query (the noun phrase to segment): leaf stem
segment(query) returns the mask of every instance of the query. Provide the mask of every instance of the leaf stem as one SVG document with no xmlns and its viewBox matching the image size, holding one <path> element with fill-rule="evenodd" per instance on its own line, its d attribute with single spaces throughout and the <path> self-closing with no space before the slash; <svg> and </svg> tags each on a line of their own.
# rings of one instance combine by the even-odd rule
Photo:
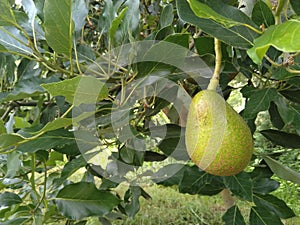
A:
<svg viewBox="0 0 300 225">
<path fill-rule="evenodd" d="M 281 13 L 288 0 L 279 0 L 278 3 L 278 4 L 275 11 L 275 24 L 277 25 L 281 23 Z"/>
<path fill-rule="evenodd" d="M 44 169 L 44 177 L 43 188 L 43 192 L 42 196 L 40 200 L 36 206 L 34 210 L 35 211 L 37 210 L 42 203 L 44 200 L 45 202 L 46 197 L 47 185 L 47 166 L 45 161 L 43 161 Z"/>
<path fill-rule="evenodd" d="M 219 39 L 215 38 L 214 37 L 215 59 L 215 66 L 213 75 L 207 88 L 207 90 L 216 90 L 219 84 L 220 74 L 221 70 L 222 58 L 221 43 Z"/>
<path fill-rule="evenodd" d="M 41 198 L 40 197 L 36 189 L 35 182 L 35 177 L 36 163 L 35 165 L 36 161 L 36 155 L 37 154 L 33 153 L 31 159 L 31 174 L 30 181 L 32 189 L 37 198 Z M 37 202 L 39 201 L 38 199 Z"/>
</svg>

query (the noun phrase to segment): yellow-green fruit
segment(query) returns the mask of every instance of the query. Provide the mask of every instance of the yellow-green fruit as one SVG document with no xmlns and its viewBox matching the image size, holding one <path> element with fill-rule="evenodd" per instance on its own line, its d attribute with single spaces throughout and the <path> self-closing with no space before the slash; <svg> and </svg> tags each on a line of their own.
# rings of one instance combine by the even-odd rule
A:
<svg viewBox="0 0 300 225">
<path fill-rule="evenodd" d="M 187 119 L 186 130 L 186 136 L 185 140 L 188 153 L 192 161 L 201 169 L 211 174 L 221 176 L 229 176 L 234 175 L 242 171 L 248 164 L 251 158 L 253 151 L 253 142 L 252 135 L 249 128 L 243 119 L 216 91 L 205 90 L 198 93 L 193 99 L 191 103 Z"/>
</svg>

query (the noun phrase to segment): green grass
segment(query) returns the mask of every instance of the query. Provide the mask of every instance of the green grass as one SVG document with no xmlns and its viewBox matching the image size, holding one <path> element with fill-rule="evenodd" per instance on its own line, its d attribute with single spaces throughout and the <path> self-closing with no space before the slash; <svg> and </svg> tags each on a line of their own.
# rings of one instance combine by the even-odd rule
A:
<svg viewBox="0 0 300 225">
<path fill-rule="evenodd" d="M 218 225 L 222 224 L 221 217 L 224 211 L 221 200 L 216 196 L 212 197 L 181 194 L 174 188 L 168 188 L 154 185 L 144 188 L 152 197 L 151 201 L 141 198 L 141 209 L 134 219 L 127 219 L 124 224 L 131 225 L 171 225 L 175 224 L 186 225 L 196 224 L 211 225 Z M 120 220 L 119 223 L 113 223 L 116 224 L 123 224 Z"/>
<path fill-rule="evenodd" d="M 157 184 L 143 188 L 152 196 L 152 200 L 146 200 L 141 197 L 141 208 L 135 218 L 129 218 L 124 221 L 114 221 L 113 224 L 120 225 L 220 225 L 224 224 L 222 220 L 222 216 L 225 211 L 220 195 L 210 197 L 208 196 L 202 196 L 183 194 L 179 193 L 175 188 L 157 186 Z M 243 201 L 238 201 L 239 206 L 245 218 L 245 221 L 248 221 L 249 207 Z M 283 221 L 285 225 L 300 225 L 300 216 Z M 289 194 L 279 191 L 273 194 L 285 200 L 289 198 Z M 298 202 L 296 197 L 293 202 L 287 204 L 297 213 Z"/>
</svg>

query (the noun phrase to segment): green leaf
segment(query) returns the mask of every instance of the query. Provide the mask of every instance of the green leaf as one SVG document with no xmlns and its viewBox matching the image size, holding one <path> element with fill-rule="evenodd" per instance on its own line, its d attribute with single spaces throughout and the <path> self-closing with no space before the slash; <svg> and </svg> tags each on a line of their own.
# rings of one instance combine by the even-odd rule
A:
<svg viewBox="0 0 300 225">
<path fill-rule="evenodd" d="M 276 79 L 277 80 L 285 80 L 285 79 L 294 77 L 298 76 L 297 74 L 288 72 L 286 67 L 280 66 L 282 67 L 276 67 L 272 68 L 272 78 Z"/>
<path fill-rule="evenodd" d="M 284 97 L 293 102 L 300 104 L 300 100 L 298 96 L 300 95 L 300 89 L 288 89 L 286 90 L 280 91 L 280 95 L 281 93 Z"/>
<path fill-rule="evenodd" d="M 269 193 L 279 188 L 280 184 L 280 183 L 276 181 L 269 178 L 260 178 L 258 179 L 254 179 L 253 182 L 253 192 L 258 194 L 262 194 L 264 195 Z"/>
<path fill-rule="evenodd" d="M 195 43 L 195 46 L 197 50 L 197 53 L 201 56 L 203 56 L 209 54 L 214 55 L 214 39 L 211 37 L 203 37 L 205 36 L 194 39 Z"/>
<path fill-rule="evenodd" d="M 12 91 L 8 92 L 0 93 L 0 102 L 3 103 L 3 102 L 19 100 L 30 97 L 36 96 L 40 94 L 45 92 L 43 88 L 40 87 L 41 84 L 44 83 L 52 82 L 58 80 L 54 77 L 46 78 L 45 79 L 41 79 L 37 77 L 32 77 L 29 79 L 20 80 L 20 81 L 16 83 Z"/>
<path fill-rule="evenodd" d="M 267 210 L 263 208 L 257 207 L 252 207 L 250 213 L 250 225 L 283 225 L 283 224 L 278 216 L 276 215 L 271 211 Z"/>
<path fill-rule="evenodd" d="M 94 216 L 103 216 L 110 212 L 111 210 L 119 204 L 120 200 L 114 195 L 107 191 L 99 190 L 91 183 L 80 182 L 80 183 L 71 184 L 66 186 L 61 190 L 60 190 L 55 199 L 55 201 L 59 211 L 68 218 L 73 219 L 80 219 L 85 217 Z"/>
<path fill-rule="evenodd" d="M 75 142 L 75 140 L 72 132 L 69 132 L 65 130 L 61 129 L 61 130 L 52 131 L 42 135 L 39 137 L 33 140 L 29 140 L 25 143 L 17 147 L 17 150 L 21 152 L 29 152 L 31 153 L 36 152 L 40 150 L 48 150 L 54 148 L 58 146 L 70 145 Z"/>
<path fill-rule="evenodd" d="M 0 27 L 0 45 L 2 45 L 6 50 L 10 51 L 27 55 L 31 55 L 33 52 L 33 51 L 29 46 L 28 48 L 27 42 L 28 42 L 26 38 L 21 34 L 20 30 L 14 27 Z"/>
<path fill-rule="evenodd" d="M 29 19 L 30 24 L 34 24 L 34 21 L 37 14 L 37 9 L 33 0 L 28 0 L 24 1 L 24 0 L 22 2 L 22 6 L 27 15 Z"/>
<path fill-rule="evenodd" d="M 23 203 L 22 202 L 22 200 L 17 194 L 9 192 L 5 192 L 1 194 L 0 195 L 0 205 L 1 207 L 10 206 L 17 204 Z"/>
<path fill-rule="evenodd" d="M 15 122 L 14 126 L 16 126 L 14 127 L 20 129 L 24 128 L 32 126 L 31 125 L 30 123 L 26 121 L 26 118 L 18 117 L 14 117 Z"/>
<path fill-rule="evenodd" d="M 20 153 L 16 151 L 12 152 L 7 155 L 7 171 L 5 175 L 6 178 L 11 178 L 15 177 L 17 173 L 20 169 L 22 164 L 22 161 L 20 159 Z"/>
<path fill-rule="evenodd" d="M 298 16 L 300 15 L 300 2 L 297 0 L 290 0 L 290 3 L 293 9 Z"/>
<path fill-rule="evenodd" d="M 50 122 L 49 122 L 40 130 L 35 133 L 44 133 L 50 131 L 59 129 L 65 127 L 67 127 L 73 124 L 73 122 L 72 118 L 58 118 L 54 120 Z"/>
<path fill-rule="evenodd" d="M 70 56 L 72 48 L 72 37 L 74 25 L 72 18 L 72 0 L 45 0 L 44 7 L 44 24 L 45 36 L 48 43 L 50 47 L 54 49 L 58 53 L 65 54 L 68 56 Z"/>
<path fill-rule="evenodd" d="M 187 168 L 187 166 L 183 164 L 169 164 L 160 169 L 159 171 L 154 174 L 153 173 L 152 179 L 155 183 L 160 184 L 164 186 L 169 186 L 178 185 L 183 177 L 185 169 Z"/>
<path fill-rule="evenodd" d="M 157 43 L 153 45 L 147 50 L 138 66 L 139 70 L 138 78 L 143 77 L 158 70 L 164 71 L 168 72 L 174 70 L 174 68 L 180 68 L 184 64 L 186 56 L 188 52 L 188 48 L 189 40 L 190 36 L 187 34 L 178 34 L 174 34 L 167 36 L 164 40 Z"/>
<path fill-rule="evenodd" d="M 251 30 L 243 26 L 237 26 L 230 28 L 227 27 L 210 19 L 200 18 L 194 14 L 189 5 L 187 1 L 177 0 L 176 3 L 179 17 L 184 21 L 188 22 L 197 26 L 201 29 L 206 33 L 232 46 L 239 48 L 247 48 L 251 47 L 254 39 L 258 34 Z M 219 0 L 213 0 L 209 1 L 206 1 L 207 6 L 214 9 L 215 13 L 220 14 L 222 17 L 229 18 L 234 21 L 244 24 L 255 25 L 245 14 L 235 7 L 230 6 L 226 4 Z"/>
<path fill-rule="evenodd" d="M 226 225 L 246 225 L 246 224 L 242 215 L 238 207 L 239 206 L 234 205 L 226 211 L 226 213 L 222 216 L 222 220 L 224 221 Z"/>
<path fill-rule="evenodd" d="M 269 109 L 270 105 L 270 103 L 276 99 L 278 95 L 276 89 L 272 88 L 264 88 L 266 89 L 261 89 L 251 92 L 251 94 L 249 98 L 249 101 L 247 101 L 243 115 L 246 119 L 252 119 L 256 117 L 257 113 Z"/>
<path fill-rule="evenodd" d="M 83 0 L 73 0 L 72 5 L 72 18 L 74 22 L 75 27 L 74 28 L 75 31 L 80 31 L 85 24 L 86 21 L 85 21 L 89 11 L 87 1 Z"/>
<path fill-rule="evenodd" d="M 174 17 L 173 10 L 173 5 L 171 4 L 167 4 L 163 9 L 160 16 L 159 21 L 161 29 L 162 28 L 166 27 L 172 24 L 173 22 Z"/>
<path fill-rule="evenodd" d="M 140 205 L 139 198 L 142 194 L 142 188 L 138 186 L 131 186 L 126 192 L 124 198 L 125 203 L 125 207 L 124 208 L 126 213 L 129 217 L 133 218 L 139 210 L 140 209 Z"/>
<path fill-rule="evenodd" d="M 288 133 L 281 131 L 270 129 L 267 130 L 264 130 L 259 132 L 273 143 L 287 148 L 300 148 L 300 136 L 295 134 L 289 133 Z"/>
<path fill-rule="evenodd" d="M 230 190 L 233 194 L 242 198 L 248 201 L 252 201 L 253 200 L 252 191 L 253 184 L 251 178 L 249 174 L 245 172 L 242 172 L 238 174 L 233 176 L 224 177 L 224 183 L 226 187 L 230 189 Z"/>
<path fill-rule="evenodd" d="M 80 131 L 71 132 L 64 129 L 58 129 L 61 124 L 57 122 L 58 126 L 50 128 L 50 126 L 47 127 L 47 132 L 40 136 L 32 140 L 29 140 L 25 143 L 19 146 L 16 150 L 23 152 L 28 152 L 32 153 L 41 150 L 46 150 L 53 149 L 61 153 L 72 155 L 77 155 L 81 152 L 82 154 L 88 150 L 92 149 L 100 144 L 98 138 L 89 133 L 90 132 Z M 60 118 L 56 120 L 60 121 L 64 118 Z M 45 127 L 41 130 L 46 130 Z M 69 122 L 69 120 L 66 121 Z"/>
<path fill-rule="evenodd" d="M 300 108 L 299 106 L 294 104 L 290 104 L 290 101 L 280 96 L 280 97 L 276 99 L 275 104 L 276 104 L 281 117 L 286 125 L 291 125 L 295 128 L 298 133 L 300 133 Z"/>
<path fill-rule="evenodd" d="M 271 102 L 270 105 L 269 111 L 270 119 L 272 123 L 273 126 L 280 130 L 281 129 L 283 128 L 285 124 L 282 118 L 281 117 L 276 104 L 273 102 Z"/>
<path fill-rule="evenodd" d="M 223 190 L 225 186 L 224 185 L 222 181 L 221 177 L 219 177 L 213 176 L 201 170 L 196 166 L 192 166 L 194 167 L 188 167 L 185 169 L 183 177 L 179 184 L 178 188 L 181 193 L 188 193 L 193 195 L 196 194 L 205 195 L 209 195 L 209 196 L 217 194 Z"/>
<path fill-rule="evenodd" d="M 24 141 L 26 139 L 20 135 L 16 134 L 3 134 L 1 135 L 0 136 L 0 150 L 4 150 L 10 147 L 14 146 L 20 142 Z"/>
<path fill-rule="evenodd" d="M 83 76 L 81 77 L 77 77 L 59 82 L 40 85 L 44 88 L 53 96 L 65 96 L 66 101 L 77 106 L 83 103 L 88 104 L 92 104 L 105 98 L 108 96 L 108 90 L 104 83 L 103 83 L 94 77 L 88 76 Z"/>
<path fill-rule="evenodd" d="M 115 37 L 116 31 L 117 31 L 119 27 L 122 22 L 122 20 L 124 17 L 128 9 L 127 7 L 125 8 L 119 13 L 118 17 L 114 18 L 112 21 L 111 26 L 109 30 L 109 36 L 111 41 L 113 41 Z"/>
<path fill-rule="evenodd" d="M 218 23 L 222 24 L 224 27 L 229 28 L 235 26 L 241 26 L 244 24 L 229 18 L 223 16 L 215 11 L 207 5 L 197 0 L 188 0 L 188 1 L 193 12 L 200 18 L 210 19 L 217 22 Z"/>
<path fill-rule="evenodd" d="M 252 20 L 259 26 L 263 25 L 266 27 L 268 27 L 275 24 L 275 20 L 273 14 L 271 10 L 265 2 L 261 0 L 258 0 L 254 6 L 252 13 Z"/>
<path fill-rule="evenodd" d="M 79 156 L 79 157 L 74 159 L 70 161 L 65 164 L 63 170 L 62 170 L 60 178 L 56 179 L 54 183 L 55 183 L 56 186 L 60 186 L 62 183 L 66 181 L 68 177 L 69 177 L 73 174 L 78 170 L 81 168 L 86 166 L 87 164 L 87 162 L 83 156 Z"/>
<path fill-rule="evenodd" d="M 267 210 L 272 211 L 278 216 L 283 219 L 287 219 L 295 216 L 294 212 L 287 206 L 285 202 L 272 195 L 263 195 L 255 194 L 254 197 L 254 203 L 260 208 L 264 208 Z"/>
<path fill-rule="evenodd" d="M 292 181 L 292 182 L 300 185 L 300 174 L 286 166 L 268 156 L 263 157 L 263 158 L 266 162 L 272 171 L 279 177 L 286 180 Z"/>
<path fill-rule="evenodd" d="M 265 163 L 263 160 L 259 167 L 257 167 L 251 172 L 251 176 L 253 181 L 253 193 L 263 194 L 264 195 L 269 193 L 275 190 L 279 187 L 280 183 L 276 181 L 271 179 L 274 173 L 271 170 Z"/>
<path fill-rule="evenodd" d="M 165 154 L 174 158 L 178 160 L 186 160 L 190 159 L 186 151 L 185 145 L 184 132 L 183 128 L 177 125 L 173 124 L 167 124 L 167 126 L 157 126 L 150 130 L 153 134 L 154 132 L 156 137 L 164 138 L 158 143 L 157 147 Z"/>
<path fill-rule="evenodd" d="M 300 32 L 300 21 L 296 20 L 291 20 L 283 23 L 279 25 L 273 25 L 268 28 L 261 36 L 254 41 L 254 45 L 251 49 L 247 50 L 247 52 L 251 59 L 257 64 L 261 64 L 263 58 L 270 46 L 272 46 L 281 51 L 286 52 L 296 52 L 300 50 L 300 44 L 299 40 Z"/>
<path fill-rule="evenodd" d="M 0 120 L 0 135 L 7 133 L 4 122 L 3 120 Z"/>
<path fill-rule="evenodd" d="M 7 26 L 16 25 L 16 21 L 12 10 L 8 0 L 1 0 L 0 3 L 1 12 L 0 15 L 0 26 Z"/>
</svg>

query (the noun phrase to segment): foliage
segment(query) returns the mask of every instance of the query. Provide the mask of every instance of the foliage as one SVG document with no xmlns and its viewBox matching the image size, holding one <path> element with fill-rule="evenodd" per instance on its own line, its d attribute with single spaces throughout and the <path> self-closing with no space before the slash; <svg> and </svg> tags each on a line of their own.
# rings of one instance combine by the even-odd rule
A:
<svg viewBox="0 0 300 225">
<path fill-rule="evenodd" d="M 231 84 L 239 73 L 247 81 L 239 90 L 245 99 L 246 105 L 241 113 L 256 136 L 259 132 L 275 146 L 279 145 L 290 149 L 296 156 L 299 149 L 300 121 L 300 103 L 297 97 L 300 91 L 299 18 L 300 7 L 297 1 L 279 0 L 277 5 L 272 5 L 271 1 L 190 0 L 186 1 L 88 0 L 22 0 L 20 4 L 5 0 L 0 0 L 0 31 L 0 152 L 1 176 L 0 212 L 1 224 L 53 224 L 63 220 L 67 224 L 85 224 L 88 217 L 96 217 L 102 224 L 108 224 L 115 219 L 134 217 L 140 208 L 139 198 L 151 198 L 140 185 L 146 177 L 163 186 L 177 185 L 181 193 L 205 195 L 215 195 L 228 188 L 236 198 L 248 203 L 249 218 L 244 218 L 237 204 L 228 209 L 222 218 L 226 224 L 243 224 L 247 220 L 251 224 L 282 224 L 281 220 L 296 216 L 286 203 L 272 194 L 280 185 L 273 178 L 274 173 L 284 179 L 300 184 L 300 174 L 280 162 L 287 152 L 256 151 L 248 168 L 243 172 L 233 177 L 216 177 L 201 171 L 188 160 L 184 140 L 186 112 L 192 97 L 200 90 L 206 88 L 214 65 L 214 54 L 213 37 L 222 41 L 222 71 L 219 90 L 226 99 L 234 88 Z M 270 126 L 263 130 L 257 130 L 257 116 L 266 109 L 270 116 Z M 122 197 L 116 189 L 120 183 L 128 183 L 128 189 Z M 158 162 L 160 170 L 143 170 L 150 162 Z M 83 171 L 81 179 L 72 180 L 72 175 L 78 170 Z M 261 149 L 260 142 L 256 142 L 256 148 Z"/>
</svg>

